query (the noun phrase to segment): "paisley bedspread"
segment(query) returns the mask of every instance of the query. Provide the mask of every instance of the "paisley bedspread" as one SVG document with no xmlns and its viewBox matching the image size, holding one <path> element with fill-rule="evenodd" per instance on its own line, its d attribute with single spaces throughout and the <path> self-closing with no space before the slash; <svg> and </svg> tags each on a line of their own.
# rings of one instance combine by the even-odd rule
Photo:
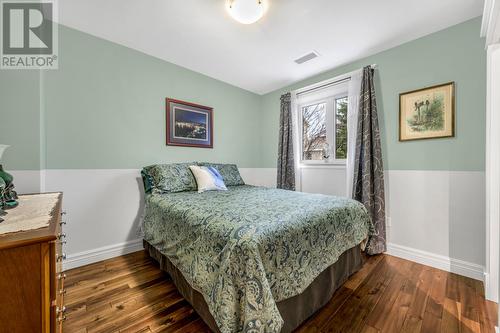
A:
<svg viewBox="0 0 500 333">
<path fill-rule="evenodd" d="M 326 268 L 336 262 L 343 252 L 359 244 L 373 232 L 373 226 L 363 205 L 350 199 L 316 194 L 310 194 L 243 185 L 228 187 L 229 191 L 185 192 L 147 195 L 144 225 L 145 239 L 166 256 L 182 273 L 191 286 L 202 294 L 221 332 L 279 332 L 283 322 L 275 303 L 300 294 Z"/>
</svg>

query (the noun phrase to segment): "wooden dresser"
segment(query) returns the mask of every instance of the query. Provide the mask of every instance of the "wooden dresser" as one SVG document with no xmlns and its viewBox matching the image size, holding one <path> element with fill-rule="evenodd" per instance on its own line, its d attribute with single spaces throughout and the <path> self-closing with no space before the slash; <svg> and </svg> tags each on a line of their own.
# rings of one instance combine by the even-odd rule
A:
<svg viewBox="0 0 500 333">
<path fill-rule="evenodd" d="M 62 231 L 63 224 L 61 208 L 62 202 L 62 193 L 48 193 L 19 196 L 19 206 L 8 211 L 4 217 L 5 221 L 0 223 L 0 243 L 0 332 L 20 332 L 24 333 L 37 332 L 62 332 L 62 324 L 65 319 L 64 295 L 65 291 L 64 284 L 65 275 L 62 271 L 62 261 L 66 258 L 62 251 L 65 235 Z M 37 227 L 41 223 L 47 225 L 33 230 L 33 226 Z M 12 231 L 12 228 L 18 228 L 26 231 Z M 10 227 L 10 232 L 5 233 L 6 227 Z"/>
</svg>

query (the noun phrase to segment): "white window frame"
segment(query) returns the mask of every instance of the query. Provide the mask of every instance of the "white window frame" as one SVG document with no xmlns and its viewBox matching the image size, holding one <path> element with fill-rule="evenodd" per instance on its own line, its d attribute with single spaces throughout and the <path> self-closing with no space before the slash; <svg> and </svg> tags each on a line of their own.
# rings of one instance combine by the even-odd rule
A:
<svg viewBox="0 0 500 333">
<path fill-rule="evenodd" d="M 299 152 L 300 158 L 299 167 L 303 168 L 324 166 L 335 167 L 345 167 L 348 159 L 336 159 L 336 120 L 337 110 L 335 100 L 348 97 L 348 91 L 344 88 L 340 92 L 336 91 L 336 92 L 325 96 L 325 93 L 320 91 L 316 93 L 312 93 L 307 97 L 297 103 L 298 124 Z M 326 104 L 326 119 L 325 119 L 327 128 L 326 131 L 327 141 L 332 149 L 334 157 L 327 160 L 303 160 L 303 116 L 302 109 L 305 107 L 314 105 L 324 103 Z"/>
</svg>

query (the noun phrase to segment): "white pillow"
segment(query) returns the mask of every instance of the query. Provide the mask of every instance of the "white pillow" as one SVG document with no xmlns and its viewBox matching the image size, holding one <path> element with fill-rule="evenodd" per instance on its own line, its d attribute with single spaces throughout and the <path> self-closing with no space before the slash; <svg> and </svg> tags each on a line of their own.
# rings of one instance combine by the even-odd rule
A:
<svg viewBox="0 0 500 333">
<path fill-rule="evenodd" d="M 220 190 L 227 190 L 222 177 L 218 171 L 214 167 L 198 166 L 189 166 L 190 169 L 195 177 L 198 188 L 198 193 L 201 193 L 205 191 Z"/>
</svg>

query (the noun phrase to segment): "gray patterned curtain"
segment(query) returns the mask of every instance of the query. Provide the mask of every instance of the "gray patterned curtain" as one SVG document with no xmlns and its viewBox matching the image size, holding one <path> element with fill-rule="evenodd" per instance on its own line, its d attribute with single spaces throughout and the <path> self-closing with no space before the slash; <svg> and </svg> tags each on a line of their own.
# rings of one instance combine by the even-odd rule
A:
<svg viewBox="0 0 500 333">
<path fill-rule="evenodd" d="M 385 201 L 384 192 L 384 181 L 382 155 L 375 92 L 373 80 L 373 70 L 370 65 L 363 69 L 363 74 L 359 107 L 359 113 L 355 154 L 353 189 L 353 198 L 358 201 L 364 204 L 372 219 L 375 229 L 375 234 L 370 237 L 367 245 L 366 252 L 371 255 L 381 253 L 386 251 Z"/>
<path fill-rule="evenodd" d="M 295 190 L 295 172 L 294 165 L 293 144 L 291 99 L 291 93 L 288 93 L 281 96 L 280 118 L 279 137 L 278 166 L 277 164 L 277 188 L 289 190 Z"/>
</svg>

